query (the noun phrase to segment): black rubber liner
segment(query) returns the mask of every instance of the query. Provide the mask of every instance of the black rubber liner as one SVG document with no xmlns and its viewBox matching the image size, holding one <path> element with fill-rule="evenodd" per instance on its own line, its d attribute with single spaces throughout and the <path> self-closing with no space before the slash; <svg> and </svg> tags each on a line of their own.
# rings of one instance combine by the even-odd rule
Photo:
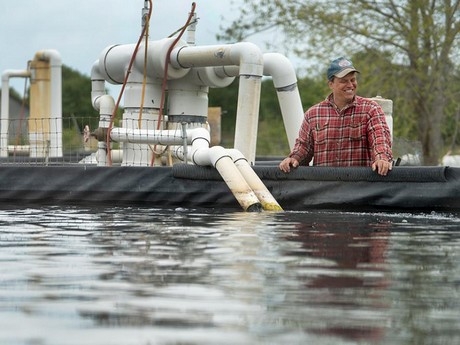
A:
<svg viewBox="0 0 460 345">
<path fill-rule="evenodd" d="M 211 167 L 202 167 L 180 164 L 173 167 L 103 167 L 79 165 L 51 166 L 0 165 L 0 204 L 35 203 L 58 203 L 139 204 L 155 207 L 174 207 L 195 208 L 200 207 L 241 209 L 235 198 L 216 170 Z M 342 168 L 300 167 L 288 174 L 282 173 L 277 166 L 255 165 L 254 169 L 274 197 L 285 210 L 304 210 L 314 208 L 354 209 L 361 210 L 375 209 L 440 210 L 460 211 L 460 168 L 440 167 L 394 167 L 388 176 L 382 177 L 368 168 Z"/>
<path fill-rule="evenodd" d="M 370 181 L 393 182 L 402 182 L 406 181 L 417 182 L 446 182 L 446 171 L 447 167 L 425 167 L 422 169 L 419 167 L 394 167 L 387 176 L 381 176 L 367 167 L 301 167 L 293 170 L 287 174 L 271 166 L 256 165 L 253 168 L 261 179 L 280 180 L 299 180 L 322 181 Z M 178 164 L 173 167 L 173 177 L 178 178 L 205 180 L 222 180 L 217 170 L 211 167 L 204 167 L 192 165 Z"/>
</svg>

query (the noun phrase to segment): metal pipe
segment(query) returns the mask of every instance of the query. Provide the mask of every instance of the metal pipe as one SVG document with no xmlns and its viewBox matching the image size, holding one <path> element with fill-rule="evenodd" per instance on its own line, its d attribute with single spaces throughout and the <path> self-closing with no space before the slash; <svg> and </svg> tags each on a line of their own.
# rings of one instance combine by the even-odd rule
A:
<svg viewBox="0 0 460 345">
<path fill-rule="evenodd" d="M 50 130 L 51 128 L 50 139 L 51 144 L 50 153 L 50 157 L 63 157 L 62 136 L 62 60 L 60 54 L 57 50 L 49 49 L 38 53 L 49 60 L 51 71 L 51 119 Z"/>
<path fill-rule="evenodd" d="M 34 59 L 39 60 L 45 60 L 49 61 L 50 71 L 50 95 L 51 99 L 50 110 L 51 114 L 49 115 L 50 119 L 50 150 L 49 157 L 63 157 L 62 136 L 62 60 L 60 54 L 57 50 L 49 49 L 48 50 L 38 51 L 35 55 Z"/>
<path fill-rule="evenodd" d="M 0 157 L 8 157 L 8 153 L 9 119 L 9 100 L 10 96 L 9 83 L 9 79 L 13 77 L 21 77 L 26 78 L 30 77 L 30 70 L 6 70 L 2 73 L 1 100 L 1 105 L 0 128 Z"/>
</svg>

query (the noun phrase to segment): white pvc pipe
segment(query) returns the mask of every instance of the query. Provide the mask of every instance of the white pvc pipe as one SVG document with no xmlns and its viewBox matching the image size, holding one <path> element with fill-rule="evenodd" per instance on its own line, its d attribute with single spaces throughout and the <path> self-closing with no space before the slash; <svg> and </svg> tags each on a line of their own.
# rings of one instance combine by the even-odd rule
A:
<svg viewBox="0 0 460 345">
<path fill-rule="evenodd" d="M 113 98 L 106 94 L 105 84 L 105 80 L 99 70 L 99 60 L 96 60 L 93 65 L 91 71 L 91 102 L 94 109 L 98 111 L 100 115 L 98 128 L 108 129 L 110 125 L 111 116 L 115 106 Z M 107 155 L 107 142 L 104 140 L 99 140 L 97 151 L 95 157 L 98 166 L 109 166 L 109 161 Z M 111 149 L 111 159 L 114 163 L 113 151 Z"/>
<path fill-rule="evenodd" d="M 99 111 L 99 101 L 101 96 L 106 95 L 105 82 L 104 78 L 99 70 L 99 60 L 96 60 L 93 65 L 91 71 L 91 97 L 92 105 L 95 110 Z"/>
<path fill-rule="evenodd" d="M 110 135 L 112 140 L 119 142 L 124 142 L 142 144 L 176 145 L 182 144 L 183 140 L 182 136 L 182 132 L 178 130 L 158 130 L 160 131 L 145 129 L 123 128 L 112 128 Z M 187 131 L 187 141 L 191 142 L 192 131 Z"/>
<path fill-rule="evenodd" d="M 257 208 L 261 205 L 258 198 L 233 162 L 233 161 L 226 149 L 220 146 L 214 146 L 208 149 L 208 153 L 212 164 L 217 170 L 241 206 L 246 211 L 251 210 L 251 207 Z"/>
<path fill-rule="evenodd" d="M 174 119 L 177 115 L 179 119 L 184 116 L 190 117 L 201 118 L 205 119 L 208 113 L 208 95 L 209 87 L 197 85 L 196 81 L 191 72 L 188 75 L 181 79 L 168 81 L 168 116 L 170 116 L 170 121 L 179 122 L 181 121 Z"/>
<path fill-rule="evenodd" d="M 189 153 L 189 158 L 193 163 L 197 165 L 203 166 L 214 165 L 209 154 L 210 136 L 209 132 L 207 130 L 206 133 L 202 132 L 196 132 L 193 138 L 191 149 L 187 150 Z"/>
<path fill-rule="evenodd" d="M 252 166 L 254 165 L 256 156 L 257 137 L 259 117 L 261 85 L 261 76 L 247 76 L 240 75 L 240 79 L 235 130 L 234 144 L 234 148 L 242 152 Z"/>
<path fill-rule="evenodd" d="M 304 112 L 297 84 L 297 79 L 294 67 L 290 61 L 284 55 L 277 53 L 265 53 L 263 56 L 264 63 L 263 76 L 271 76 L 276 90 L 282 116 L 290 148 L 294 146 L 303 118 Z M 220 77 L 229 76 L 229 77 L 238 75 L 239 71 L 238 66 L 224 66 L 215 68 L 216 74 Z"/>
<path fill-rule="evenodd" d="M 259 199 L 234 163 L 231 157 L 226 149 L 220 146 L 209 147 L 210 139 L 209 132 L 203 129 L 191 130 L 192 134 L 192 144 L 188 154 L 190 158 L 195 164 L 203 166 L 211 165 L 215 167 L 241 206 L 246 211 L 251 210 L 251 207 L 258 209 L 260 203 Z"/>
<path fill-rule="evenodd" d="M 110 83 L 115 84 L 123 84 L 136 44 L 128 44 L 126 45 L 114 45 L 105 48 L 100 55 L 99 60 L 99 70 L 104 79 Z M 166 67 L 166 59 L 169 48 L 174 42 L 176 38 L 167 38 L 148 42 L 147 76 L 151 78 L 163 78 Z M 140 71 L 144 71 L 144 44 L 140 44 L 138 52 L 134 61 L 133 70 Z M 181 78 L 189 72 L 189 69 L 183 68 L 176 68 L 169 66 L 167 79 L 176 79 Z M 134 80 L 138 82 L 142 82 L 143 75 L 141 72 L 138 76 L 139 80 Z M 185 45 L 185 42 L 180 41 L 175 44 L 178 47 Z M 130 81 L 133 81 L 134 74 L 130 76 Z"/>
<path fill-rule="evenodd" d="M 386 99 L 380 96 L 376 96 L 371 98 L 370 99 L 376 102 L 381 106 L 383 111 L 384 111 L 386 121 L 390 131 L 390 136 L 392 143 L 393 141 L 393 101 L 389 99 Z"/>
<path fill-rule="evenodd" d="M 92 85 L 91 96 L 92 105 L 95 110 L 99 110 L 98 99 L 107 93 L 105 87 L 105 81 L 115 84 L 119 84 L 123 83 L 125 74 L 128 68 L 132 46 L 131 45 L 113 46 L 102 54 L 101 58 L 110 60 L 110 64 L 106 61 L 101 62 L 99 59 L 94 62 L 91 72 L 91 81 Z M 159 108 L 161 93 L 161 83 L 157 80 L 153 80 L 149 77 L 145 86 L 144 92 L 145 92 L 144 104 L 140 105 L 143 86 L 143 79 L 142 72 L 137 69 L 132 69 L 130 76 L 129 81 L 125 90 L 124 99 L 124 108 L 140 108 L 142 105 L 145 108 Z"/>
<path fill-rule="evenodd" d="M 109 95 L 102 95 L 95 100 L 96 105 L 99 110 L 100 117 L 99 122 L 99 128 L 104 129 L 108 129 L 110 124 L 111 117 L 115 107 L 115 102 L 113 98 Z M 109 162 L 107 158 L 107 154 L 108 152 L 106 139 L 98 141 L 97 160 L 99 166 L 108 166 Z"/>
<path fill-rule="evenodd" d="M 232 66 L 218 66 L 214 67 L 214 68 L 216 75 L 217 75 L 222 78 L 225 77 L 233 77 L 238 76 L 239 72 L 239 66 L 235 65 L 230 65 Z"/>
<path fill-rule="evenodd" d="M 171 53 L 170 57 L 172 66 L 178 68 L 235 65 L 239 65 L 239 73 L 240 79 L 236 120 L 235 137 L 234 147 L 242 152 L 253 165 L 255 160 L 260 96 L 261 81 L 263 73 L 263 56 L 258 46 L 248 42 L 234 43 L 236 44 L 195 47 L 186 46 L 174 49 Z"/>
<path fill-rule="evenodd" d="M 26 78 L 30 77 L 30 71 L 26 70 L 6 70 L 2 73 L 1 100 L 0 130 L 0 157 L 8 157 L 8 153 L 9 119 L 9 100 L 10 96 L 9 83 L 9 79 L 13 77 L 21 77 Z"/>
<path fill-rule="evenodd" d="M 203 128 L 197 128 L 193 130 L 193 137 L 190 145 L 186 148 L 183 147 L 183 145 L 177 146 L 171 145 L 170 148 L 171 153 L 177 158 L 182 161 L 190 161 L 196 165 L 203 166 L 211 166 L 212 164 L 210 157 L 208 153 L 210 142 L 210 133 Z"/>
<path fill-rule="evenodd" d="M 297 79 L 295 70 L 290 60 L 281 54 L 275 53 L 266 53 L 264 56 L 264 75 L 268 75 L 272 76 L 274 85 L 276 90 L 284 123 L 286 133 L 290 148 L 293 148 L 304 116 L 304 112 L 297 84 Z"/>
<path fill-rule="evenodd" d="M 115 102 L 112 96 L 106 94 L 101 96 L 97 99 L 97 108 L 98 106 L 100 116 L 99 127 L 104 128 L 108 128 L 109 126 L 111 117 L 115 108 Z"/>
<path fill-rule="evenodd" d="M 8 152 L 14 154 L 19 155 L 23 155 L 25 156 L 29 154 L 30 150 L 30 146 L 28 145 L 8 145 Z"/>
<path fill-rule="evenodd" d="M 229 186 L 234 194 L 241 190 L 246 190 L 246 183 L 257 198 L 264 210 L 277 211 L 282 211 L 281 207 L 251 167 L 242 153 L 235 149 L 225 149 L 219 146 L 209 148 L 210 137 L 208 132 L 203 129 L 195 129 L 192 135 L 192 144 L 188 151 L 189 160 L 193 161 L 196 165 L 205 166 L 212 165 L 216 167 L 217 162 L 220 162 L 222 171 L 218 171 L 224 179 L 229 179 L 232 181 L 240 181 L 235 185 Z M 176 148 L 174 153 L 180 160 L 185 160 L 183 146 Z M 243 193 L 241 198 L 252 201 L 252 194 Z M 226 159 L 222 159 L 227 156 L 231 158 L 232 164 Z M 235 166 L 239 174 L 235 174 Z M 244 201 L 243 205 L 250 201 Z"/>
<path fill-rule="evenodd" d="M 247 42 L 238 42 L 240 43 L 231 44 L 200 46 L 185 46 L 174 48 L 170 55 L 171 65 L 176 68 L 183 68 L 217 66 L 236 65 L 240 66 L 239 73 L 247 75 L 262 73 L 263 67 L 262 55 L 259 47 L 254 44 Z"/>
<path fill-rule="evenodd" d="M 282 208 L 252 168 L 242 153 L 235 149 L 228 149 L 227 152 L 231 157 L 235 165 L 245 180 L 256 195 L 262 206 L 264 210 L 277 211 L 282 211 Z"/>
<path fill-rule="evenodd" d="M 187 143 L 191 144 L 191 148 L 187 154 L 195 164 L 205 166 L 211 165 L 215 167 L 239 203 L 245 211 L 256 209 L 260 206 L 260 202 L 257 196 L 246 181 L 228 153 L 223 147 L 217 146 L 209 148 L 210 138 L 209 132 L 203 128 L 198 128 L 187 131 Z M 137 129 L 115 128 L 111 132 L 111 138 L 116 141 L 135 143 L 144 143 L 168 145 L 178 145 L 182 143 L 182 133 L 175 130 L 170 130 L 156 131 Z M 175 153 L 183 157 L 183 146 L 181 150 Z"/>
<path fill-rule="evenodd" d="M 229 86 L 234 80 L 238 73 L 232 76 L 224 75 L 218 75 L 216 72 L 216 68 L 211 66 L 206 67 L 194 67 L 188 75 L 188 77 L 193 78 L 193 82 L 198 85 L 216 88 L 221 88 Z"/>
</svg>

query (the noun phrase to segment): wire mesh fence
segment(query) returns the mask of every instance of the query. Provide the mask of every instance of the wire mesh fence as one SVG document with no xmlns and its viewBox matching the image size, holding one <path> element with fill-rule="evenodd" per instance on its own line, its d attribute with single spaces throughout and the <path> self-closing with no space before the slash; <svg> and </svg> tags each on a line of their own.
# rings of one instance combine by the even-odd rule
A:
<svg viewBox="0 0 460 345">
<path fill-rule="evenodd" d="M 97 149 L 97 141 L 89 136 L 88 129 L 92 123 L 94 127 L 95 119 L 90 117 L 82 118 L 76 118 L 72 116 L 63 118 L 17 119 L 12 119 L 2 121 L 0 128 L 0 152 L 2 164 L 53 164 L 76 163 Z M 85 133 L 85 126 L 87 129 Z"/>
</svg>

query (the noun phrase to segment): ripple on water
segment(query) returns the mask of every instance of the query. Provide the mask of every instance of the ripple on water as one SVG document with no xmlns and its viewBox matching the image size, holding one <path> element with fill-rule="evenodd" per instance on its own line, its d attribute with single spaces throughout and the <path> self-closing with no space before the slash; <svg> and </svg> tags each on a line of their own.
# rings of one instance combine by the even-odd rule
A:
<svg viewBox="0 0 460 345">
<path fill-rule="evenodd" d="M 169 210 L 142 208 L 29 207 L 0 210 L 0 317 L 2 324 L 0 343 L 11 344 L 222 344 L 329 344 L 372 343 L 395 344 L 417 343 L 421 339 L 429 343 L 453 343 L 460 339 L 460 307 L 459 303 L 460 249 L 459 217 L 453 214 L 433 213 L 373 213 L 322 211 L 268 213 L 223 212 L 184 209 Z"/>
</svg>

